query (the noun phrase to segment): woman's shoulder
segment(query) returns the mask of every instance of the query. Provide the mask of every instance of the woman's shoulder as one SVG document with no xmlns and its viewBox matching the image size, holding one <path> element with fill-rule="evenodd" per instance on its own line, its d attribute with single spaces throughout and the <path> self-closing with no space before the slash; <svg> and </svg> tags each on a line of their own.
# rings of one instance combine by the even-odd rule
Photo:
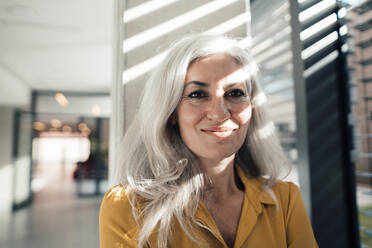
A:
<svg viewBox="0 0 372 248">
<path fill-rule="evenodd" d="M 104 196 L 104 199 L 123 198 L 127 198 L 128 192 L 128 187 L 129 186 L 120 184 L 118 185 L 112 186 L 106 193 Z"/>
<path fill-rule="evenodd" d="M 103 198 L 103 201 L 105 201 L 128 200 L 128 191 L 127 186 L 123 185 L 115 185 L 117 186 L 112 186 L 105 194 Z"/>
<path fill-rule="evenodd" d="M 110 208 L 131 209 L 131 205 L 129 199 L 129 193 L 130 193 L 127 186 L 123 185 L 117 185 L 112 187 L 107 191 L 102 200 L 101 208 L 105 207 L 106 208 Z"/>
<path fill-rule="evenodd" d="M 289 181 L 285 181 L 278 179 L 276 179 L 269 188 L 274 191 L 276 195 L 280 194 L 281 195 L 295 194 L 300 191 L 298 185 L 293 182 Z M 268 185 L 268 179 L 264 177 L 256 177 L 254 178 L 256 181 L 258 186 L 259 185 L 260 186 L 260 190 L 264 191 L 265 185 Z"/>
<path fill-rule="evenodd" d="M 272 188 L 277 198 L 279 203 L 285 208 L 283 209 L 290 209 L 294 206 L 292 205 L 297 205 L 300 201 L 303 205 L 302 201 L 303 202 L 299 187 L 293 182 L 288 181 L 284 181 L 278 180 Z"/>
<path fill-rule="evenodd" d="M 239 175 L 245 187 L 246 194 L 251 198 L 256 196 L 259 201 L 265 204 L 269 204 L 273 205 L 277 204 L 277 203 L 285 208 L 289 206 L 289 202 L 301 197 L 299 189 L 297 185 L 292 182 L 285 181 L 279 180 L 275 180 L 274 183 L 270 182 L 268 178 L 259 176 L 257 177 L 250 177 L 245 174 L 242 170 L 238 170 Z"/>
<path fill-rule="evenodd" d="M 132 216 L 132 206 L 130 200 L 130 191 L 127 186 L 123 185 L 117 185 L 112 187 L 107 191 L 102 200 L 100 212 L 100 216 L 102 217 L 119 219 L 126 220 L 128 225 L 134 225 L 135 223 Z"/>
<path fill-rule="evenodd" d="M 132 212 L 132 207 L 130 201 L 130 192 L 128 193 L 127 187 L 123 185 L 118 185 L 109 189 L 102 200 L 99 219 L 101 247 L 136 247 L 136 243 L 137 225 Z"/>
<path fill-rule="evenodd" d="M 283 214 L 286 227 L 286 232 L 288 247 L 318 247 L 318 246 L 314 237 L 313 232 L 310 221 L 308 217 L 306 209 L 299 188 L 296 184 L 292 182 L 282 181 L 278 181 L 273 187 L 273 191 L 275 192 L 279 204 L 281 209 L 283 210 Z"/>
<path fill-rule="evenodd" d="M 272 188 L 273 188 L 273 190 L 278 192 L 282 194 L 288 194 L 296 192 L 294 191 L 299 191 L 299 188 L 294 182 L 288 181 L 277 180 Z"/>
</svg>

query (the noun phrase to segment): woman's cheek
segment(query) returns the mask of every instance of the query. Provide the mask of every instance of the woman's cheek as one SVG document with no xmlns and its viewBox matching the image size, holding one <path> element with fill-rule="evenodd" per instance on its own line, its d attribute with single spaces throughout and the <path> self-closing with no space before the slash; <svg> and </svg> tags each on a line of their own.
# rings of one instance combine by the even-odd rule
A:
<svg viewBox="0 0 372 248">
<path fill-rule="evenodd" d="M 178 114 L 178 118 L 179 122 L 178 124 L 183 126 L 186 125 L 190 125 L 194 124 L 199 117 L 200 115 L 200 109 L 193 106 L 194 105 L 188 102 L 185 102 L 181 104 L 180 105 L 177 112 Z"/>
<path fill-rule="evenodd" d="M 247 106 L 241 109 L 239 113 L 238 112 L 238 116 L 242 124 L 248 123 L 250 121 L 252 114 L 252 106 L 250 105 L 248 106 Z"/>
</svg>

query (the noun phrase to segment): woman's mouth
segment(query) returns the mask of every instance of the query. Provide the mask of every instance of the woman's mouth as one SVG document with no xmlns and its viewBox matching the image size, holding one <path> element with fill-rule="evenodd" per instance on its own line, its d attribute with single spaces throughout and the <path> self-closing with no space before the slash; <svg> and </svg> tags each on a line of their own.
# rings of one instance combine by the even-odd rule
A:
<svg viewBox="0 0 372 248">
<path fill-rule="evenodd" d="M 207 134 L 220 138 L 225 138 L 230 136 L 236 129 L 235 129 L 228 127 L 208 127 L 210 128 L 201 129 L 201 131 Z"/>
</svg>

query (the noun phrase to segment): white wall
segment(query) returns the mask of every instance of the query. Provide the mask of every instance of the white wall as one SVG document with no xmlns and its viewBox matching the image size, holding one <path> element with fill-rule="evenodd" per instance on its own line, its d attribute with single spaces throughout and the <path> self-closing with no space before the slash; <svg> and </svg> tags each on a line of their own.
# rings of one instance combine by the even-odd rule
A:
<svg viewBox="0 0 372 248">
<path fill-rule="evenodd" d="M 12 202 L 13 171 L 12 161 L 13 131 L 13 107 L 8 107 L 0 106 L 0 187 L 1 191 L 0 196 L 0 215 L 5 212 L 10 211 Z"/>
<path fill-rule="evenodd" d="M 31 91 L 29 86 L 13 71 L 0 61 L 0 105 L 13 106 L 23 107 L 28 105 L 30 101 Z"/>
</svg>

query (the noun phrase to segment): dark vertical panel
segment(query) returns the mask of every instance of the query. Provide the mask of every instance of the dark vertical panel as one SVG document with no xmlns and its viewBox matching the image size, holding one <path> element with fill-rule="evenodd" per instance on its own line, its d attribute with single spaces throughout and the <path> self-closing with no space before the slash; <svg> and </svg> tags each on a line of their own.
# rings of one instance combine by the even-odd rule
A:
<svg viewBox="0 0 372 248">
<path fill-rule="evenodd" d="M 341 36 L 340 33 L 340 29 L 343 24 L 348 22 L 342 18 L 337 22 L 338 26 L 338 36 L 339 34 L 338 46 L 339 58 L 337 66 L 340 70 L 338 84 L 339 93 L 344 97 L 339 99 L 339 104 L 341 111 L 341 116 L 342 118 L 340 123 L 343 134 L 343 136 L 341 136 L 342 142 L 345 146 L 345 153 L 342 154 L 344 163 L 343 166 L 343 176 L 345 189 L 346 211 L 346 215 L 347 223 L 350 228 L 349 236 L 351 245 L 359 248 L 361 245 L 359 228 L 356 189 L 356 177 L 355 162 L 352 157 L 352 152 L 355 148 L 353 133 L 353 126 L 349 122 L 349 116 L 351 116 L 352 110 L 352 106 L 351 93 L 350 89 L 352 86 L 351 78 L 349 76 L 348 65 L 347 60 L 348 52 L 344 52 L 342 48 L 344 44 L 347 44 L 347 39 L 351 38 L 349 35 Z M 341 4 L 337 7 L 340 9 L 342 5 Z"/>
<path fill-rule="evenodd" d="M 313 55 L 303 60 L 305 70 L 312 71 L 308 76 L 296 81 L 297 88 L 304 88 L 305 94 L 296 91 L 296 105 L 305 106 L 306 117 L 301 119 L 307 121 L 303 127 L 298 126 L 297 130 L 304 128 L 303 132 L 307 133 L 306 137 L 297 136 L 299 144 L 306 143 L 303 147 L 298 147 L 300 156 L 305 156 L 308 165 L 310 180 L 312 222 L 316 238 L 320 247 L 335 247 L 339 248 L 348 247 L 360 247 L 356 206 L 354 164 L 351 159 L 350 151 L 352 147 L 352 141 L 351 130 L 348 124 L 348 118 L 350 111 L 350 102 L 345 54 L 340 49 L 345 42 L 344 38 L 338 34 L 338 39 L 330 44 L 317 50 Z M 328 34 L 324 33 L 320 35 L 315 35 L 301 45 L 308 47 L 314 44 Z M 331 26 L 323 31 L 328 33 L 337 32 L 341 26 L 342 20 L 338 19 L 336 25 Z M 307 5 L 302 6 L 301 11 L 310 7 L 318 1 L 307 1 Z M 339 8 L 337 4 L 333 10 L 336 14 Z M 291 11 L 292 18 L 294 18 L 295 11 Z M 300 32 L 291 35 L 295 38 Z M 290 1 L 292 6 L 297 3 Z M 297 111 L 297 117 L 302 114 Z M 296 31 L 299 27 L 291 29 Z M 301 56 L 297 52 L 295 56 Z M 326 60 L 326 63 L 318 63 Z M 329 56 L 333 54 L 338 56 Z"/>
<path fill-rule="evenodd" d="M 337 59 L 316 72 L 305 80 L 307 94 L 306 98 L 307 104 L 308 122 L 310 175 L 311 179 L 312 217 L 312 222 L 320 247 L 352 247 L 349 233 L 351 232 L 347 216 L 348 206 L 347 208 L 346 186 L 344 178 L 344 166 L 350 166 L 350 161 L 347 155 L 349 152 L 348 147 L 342 136 L 346 135 L 341 123 L 343 120 L 343 112 L 339 103 L 341 101 L 345 101 L 346 97 L 340 93 L 339 84 L 340 79 L 338 74 L 341 73 Z"/>
</svg>

